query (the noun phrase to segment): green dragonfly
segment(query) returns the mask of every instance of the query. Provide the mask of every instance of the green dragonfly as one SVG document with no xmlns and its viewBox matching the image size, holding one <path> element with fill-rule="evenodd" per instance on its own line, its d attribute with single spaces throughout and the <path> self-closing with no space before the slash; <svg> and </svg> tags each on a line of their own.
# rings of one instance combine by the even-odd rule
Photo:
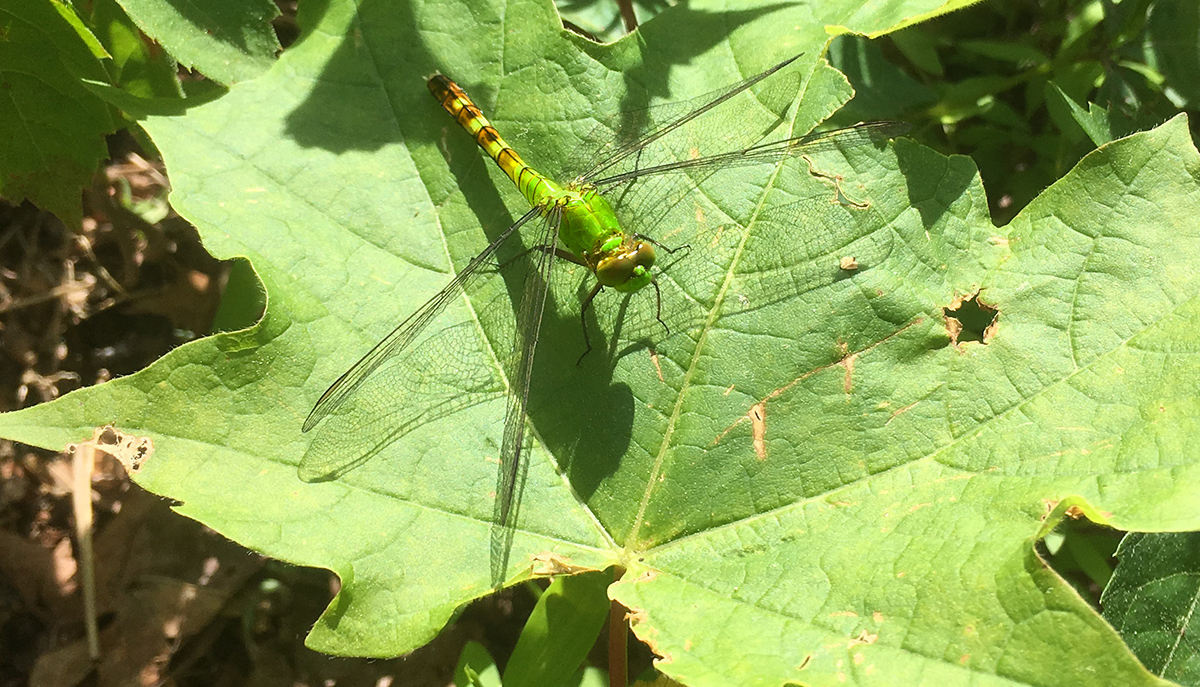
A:
<svg viewBox="0 0 1200 687">
<path fill-rule="evenodd" d="M 882 143 L 907 132 L 910 126 L 904 122 L 882 121 L 752 145 L 725 152 L 694 151 L 686 159 L 642 164 L 642 154 L 648 147 L 793 63 L 798 55 L 717 92 L 697 106 L 671 117 L 628 141 L 617 141 L 589 170 L 562 184 L 534 170 L 507 144 L 463 90 L 447 77 L 438 74 L 427 80 L 430 93 L 513 182 L 532 208 L 494 239 L 443 288 L 408 317 L 322 393 L 302 427 L 307 432 L 346 403 L 379 367 L 407 349 L 446 306 L 494 261 L 497 251 L 526 225 L 536 226 L 529 244 L 529 265 L 517 314 L 516 339 L 510 364 L 506 410 L 493 524 L 503 528 L 512 526 L 514 499 L 525 441 L 526 415 L 534 357 L 552 270 L 558 258 L 585 267 L 596 279 L 582 304 L 581 317 L 604 288 L 633 293 L 651 285 L 656 291 L 661 321 L 661 296 L 655 276 L 656 250 L 675 251 L 644 234 L 621 225 L 608 198 L 646 178 L 674 174 L 686 183 L 691 172 L 705 173 L 733 166 L 768 163 L 819 151 Z M 300 463 L 299 474 L 306 482 L 324 478 L 359 457 L 315 453 L 310 449 Z M 408 393 L 395 388 L 388 403 L 404 403 Z M 585 352 L 591 349 L 584 321 Z"/>
</svg>

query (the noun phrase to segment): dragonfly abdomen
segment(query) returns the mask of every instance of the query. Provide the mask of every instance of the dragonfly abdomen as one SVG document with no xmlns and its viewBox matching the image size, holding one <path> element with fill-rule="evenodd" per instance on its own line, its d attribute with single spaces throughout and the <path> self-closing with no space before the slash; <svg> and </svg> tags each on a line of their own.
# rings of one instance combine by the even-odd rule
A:
<svg viewBox="0 0 1200 687">
<path fill-rule="evenodd" d="M 455 83 L 439 73 L 428 80 L 427 85 L 431 93 L 488 155 L 514 183 L 531 206 L 542 204 L 551 193 L 558 190 L 547 178 L 530 167 L 500 135 L 466 93 Z"/>
</svg>

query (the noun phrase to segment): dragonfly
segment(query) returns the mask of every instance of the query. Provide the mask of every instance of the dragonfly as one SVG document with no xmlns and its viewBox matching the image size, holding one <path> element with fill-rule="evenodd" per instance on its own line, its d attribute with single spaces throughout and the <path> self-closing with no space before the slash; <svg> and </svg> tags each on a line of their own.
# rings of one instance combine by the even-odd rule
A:
<svg viewBox="0 0 1200 687">
<path fill-rule="evenodd" d="M 514 498 L 523 457 L 530 384 L 539 332 L 543 318 L 552 268 L 560 260 L 584 267 L 596 280 L 582 302 L 581 319 L 595 298 L 606 289 L 632 294 L 649 286 L 655 289 L 658 306 L 656 317 L 661 324 L 661 295 L 656 278 L 658 251 L 676 251 L 641 232 L 649 228 L 623 226 L 609 198 L 639 181 L 672 174 L 688 181 L 692 176 L 734 166 L 769 163 L 820 151 L 883 143 L 907 132 L 911 126 L 904 122 L 880 121 L 751 145 L 723 152 L 694 151 L 684 159 L 642 164 L 642 153 L 650 146 L 789 66 L 802 55 L 796 55 L 744 80 L 724 88 L 625 141 L 617 141 L 586 170 L 563 184 L 535 170 L 506 142 L 461 87 L 440 73 L 426 81 L 431 94 L 516 186 L 531 208 L 504 230 L 444 286 L 353 365 L 321 395 L 302 426 L 307 433 L 344 405 L 382 365 L 409 349 L 431 322 L 481 274 L 496 263 L 497 251 L 526 227 L 532 227 L 524 285 L 516 313 L 516 337 L 508 372 L 507 397 L 493 520 L 501 528 L 512 527 Z M 346 458 L 310 452 L 299 463 L 301 478 L 311 482 L 335 471 Z M 404 404 L 406 394 L 397 392 L 391 402 Z M 585 354 L 591 347 L 583 319 Z"/>
</svg>

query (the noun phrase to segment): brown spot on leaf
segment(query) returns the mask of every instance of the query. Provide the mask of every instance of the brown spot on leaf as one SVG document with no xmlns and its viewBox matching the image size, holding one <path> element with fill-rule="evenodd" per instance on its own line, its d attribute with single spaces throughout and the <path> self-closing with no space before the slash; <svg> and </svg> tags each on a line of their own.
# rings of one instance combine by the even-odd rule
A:
<svg viewBox="0 0 1200 687">
<path fill-rule="evenodd" d="M 1043 521 L 1051 514 L 1058 505 L 1060 501 L 1058 500 L 1043 499 L 1043 513 L 1041 517 Z"/>
<path fill-rule="evenodd" d="M 856 645 L 867 644 L 874 644 L 878 638 L 878 634 L 874 633 L 869 633 L 864 629 L 858 636 L 851 639 L 848 646 L 852 647 Z"/>
<path fill-rule="evenodd" d="M 554 552 L 545 552 L 532 556 L 531 574 L 536 577 L 544 577 L 557 575 L 572 574 L 596 570 L 594 567 L 576 565 L 572 563 L 570 558 Z"/>
<path fill-rule="evenodd" d="M 875 644 L 875 641 L 881 636 L 877 634 L 868 632 L 864 630 L 863 632 L 858 633 L 858 637 L 851 639 L 849 644 L 846 646 L 857 646 L 861 644 Z"/>
<path fill-rule="evenodd" d="M 756 455 L 759 460 L 766 460 L 765 435 L 765 403 L 760 403 L 753 405 L 748 414 L 752 427 L 753 444 Z"/>
<path fill-rule="evenodd" d="M 92 451 L 115 458 L 131 476 L 139 472 L 147 459 L 152 455 L 154 449 L 152 441 L 149 437 L 138 437 L 124 433 L 109 425 L 94 429 L 93 438 L 80 444 L 68 446 L 68 450 L 72 452 L 80 450 Z"/>
<path fill-rule="evenodd" d="M 815 178 L 832 185 L 835 191 L 830 204 L 837 204 L 861 210 L 865 210 L 871 206 L 869 200 L 857 201 L 845 193 L 842 185 L 845 180 L 843 175 L 824 172 L 817 169 L 816 164 L 809 156 L 805 155 L 801 157 L 807 162 L 809 174 Z"/>
<path fill-rule="evenodd" d="M 852 390 L 852 382 L 854 365 L 858 354 L 856 353 L 847 356 L 840 362 L 845 371 L 844 375 L 843 390 L 846 395 L 850 394 Z"/>
<path fill-rule="evenodd" d="M 651 361 L 655 369 L 660 382 L 664 381 L 662 370 L 657 352 L 652 346 L 649 350 Z"/>
<path fill-rule="evenodd" d="M 772 391 L 758 402 L 749 408 L 747 412 L 721 431 L 712 441 L 711 446 L 717 446 L 731 430 L 746 421 L 751 422 L 753 445 L 757 456 L 761 460 L 766 458 L 765 439 L 765 425 L 766 407 L 768 403 L 786 393 L 793 387 L 809 377 L 824 371 L 836 365 L 844 367 L 845 375 L 844 387 L 847 394 L 851 391 L 852 373 L 856 357 L 862 353 L 882 344 L 910 328 L 923 322 L 925 318 L 917 318 L 895 331 L 867 347 L 857 351 L 850 351 L 846 342 L 838 342 L 837 346 L 841 357 L 834 362 L 811 369 Z M 724 392 L 727 396 L 735 386 L 731 385 Z"/>
</svg>

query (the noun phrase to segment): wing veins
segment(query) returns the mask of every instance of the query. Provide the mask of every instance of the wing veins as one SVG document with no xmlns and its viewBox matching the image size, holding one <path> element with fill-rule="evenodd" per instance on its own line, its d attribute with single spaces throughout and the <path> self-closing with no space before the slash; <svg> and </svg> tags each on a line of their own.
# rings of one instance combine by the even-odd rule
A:
<svg viewBox="0 0 1200 687">
<path fill-rule="evenodd" d="M 853 147 L 886 140 L 903 134 L 911 128 L 907 123 L 892 121 L 879 121 L 756 145 L 740 150 L 662 164 L 635 170 L 594 181 L 594 185 L 599 189 L 610 187 L 644 177 L 687 170 L 718 166 L 762 163 L 789 157 L 841 148 Z"/>
<path fill-rule="evenodd" d="M 308 431 L 343 404 L 364 381 L 383 363 L 406 348 L 443 309 L 456 296 L 469 284 L 492 255 L 522 226 L 542 211 L 536 206 L 515 222 L 476 256 L 444 287 L 401 323 L 331 385 L 321 396 L 310 412 L 302 427 L 303 431 Z"/>
<path fill-rule="evenodd" d="M 593 178 L 612 166 L 644 148 L 651 143 L 661 138 L 680 126 L 698 117 L 739 94 L 798 59 L 803 54 L 798 54 L 762 72 L 734 85 L 707 103 L 672 120 L 639 138 L 620 147 L 612 154 L 580 177 L 586 180 Z"/>
<path fill-rule="evenodd" d="M 526 276 L 516 330 L 515 357 L 510 386 L 501 451 L 501 474 L 496 496 L 495 521 L 502 528 L 509 527 L 523 449 L 530 384 L 535 353 L 552 271 L 556 257 L 554 251 L 539 250 L 537 254 L 535 268 Z M 535 246 L 556 246 L 562 211 L 556 207 L 549 216 Z"/>
</svg>

